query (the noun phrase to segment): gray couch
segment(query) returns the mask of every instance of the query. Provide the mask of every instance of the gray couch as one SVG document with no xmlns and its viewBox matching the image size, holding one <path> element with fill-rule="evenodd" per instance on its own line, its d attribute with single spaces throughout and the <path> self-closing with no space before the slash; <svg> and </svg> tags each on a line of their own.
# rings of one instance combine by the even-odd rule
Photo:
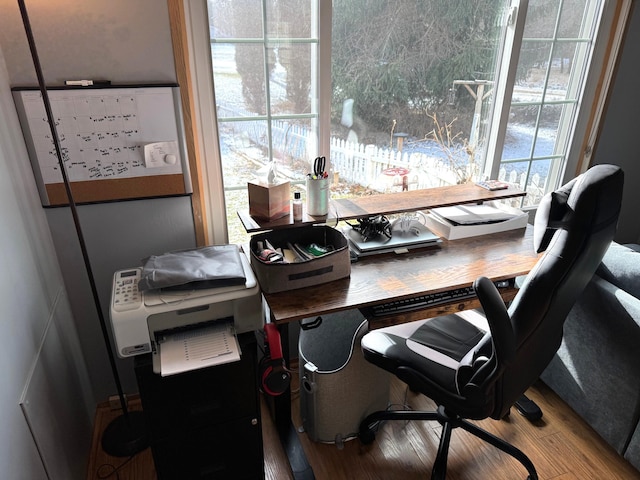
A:
<svg viewBox="0 0 640 480">
<path fill-rule="evenodd" d="M 542 376 L 542 380 L 564 400 L 614 448 L 640 471 L 640 245 L 622 245 L 614 243 L 609 249 L 595 275 L 566 319 L 562 346 Z"/>
</svg>

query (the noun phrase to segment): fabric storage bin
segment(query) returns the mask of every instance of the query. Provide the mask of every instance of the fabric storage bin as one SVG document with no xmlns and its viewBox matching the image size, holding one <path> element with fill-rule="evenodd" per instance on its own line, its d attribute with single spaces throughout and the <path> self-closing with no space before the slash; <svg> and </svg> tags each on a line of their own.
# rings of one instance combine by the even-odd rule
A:
<svg viewBox="0 0 640 480">
<path fill-rule="evenodd" d="M 350 256 L 347 241 L 342 233 L 331 227 L 322 225 L 269 231 L 264 233 L 253 235 L 250 241 L 251 259 L 251 265 L 260 284 L 262 291 L 266 293 L 274 293 L 321 284 L 349 276 L 351 272 Z M 333 247 L 331 252 L 315 258 L 294 263 L 276 263 L 266 262 L 260 259 L 257 252 L 259 242 L 264 243 L 266 239 L 275 248 L 288 248 L 288 244 L 297 244 L 308 245 L 314 243 L 323 247 Z"/>
</svg>

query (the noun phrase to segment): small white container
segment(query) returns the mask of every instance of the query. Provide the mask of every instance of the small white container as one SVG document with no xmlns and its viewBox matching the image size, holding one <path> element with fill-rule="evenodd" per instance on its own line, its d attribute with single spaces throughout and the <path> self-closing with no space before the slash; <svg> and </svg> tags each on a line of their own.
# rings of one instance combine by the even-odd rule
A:
<svg viewBox="0 0 640 480">
<path fill-rule="evenodd" d="M 295 192 L 294 195 L 294 199 L 292 202 L 293 217 L 294 221 L 301 221 L 303 212 L 301 196 L 300 192 Z"/>
<path fill-rule="evenodd" d="M 327 215 L 328 211 L 329 197 L 329 179 L 325 178 L 315 179 L 311 178 L 307 178 L 306 184 L 307 188 L 307 214 L 313 216 L 322 216 Z"/>
</svg>

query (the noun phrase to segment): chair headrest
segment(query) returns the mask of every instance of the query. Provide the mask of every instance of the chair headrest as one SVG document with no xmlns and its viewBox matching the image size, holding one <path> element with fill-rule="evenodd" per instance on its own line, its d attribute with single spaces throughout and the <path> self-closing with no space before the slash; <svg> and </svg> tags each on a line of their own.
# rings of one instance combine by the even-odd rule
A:
<svg viewBox="0 0 640 480">
<path fill-rule="evenodd" d="M 536 213 L 534 225 L 534 248 L 537 253 L 545 251 L 556 231 L 565 227 L 570 223 L 576 223 L 586 225 L 599 225 L 616 216 L 619 209 L 619 202 L 615 202 L 616 195 L 611 195 L 611 201 L 607 202 L 607 192 L 621 194 L 623 179 L 623 173 L 619 166 L 602 164 L 594 166 L 587 171 L 553 192 L 548 193 L 542 198 Z M 609 190 L 603 192 L 604 187 Z"/>
</svg>

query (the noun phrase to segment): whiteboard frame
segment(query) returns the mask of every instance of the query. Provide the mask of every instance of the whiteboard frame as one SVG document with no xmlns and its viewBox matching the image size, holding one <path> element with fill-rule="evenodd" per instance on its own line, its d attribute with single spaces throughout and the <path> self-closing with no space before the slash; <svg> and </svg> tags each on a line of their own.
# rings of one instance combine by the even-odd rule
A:
<svg viewBox="0 0 640 480">
<path fill-rule="evenodd" d="M 192 189 L 180 98 L 180 90 L 178 84 L 145 84 L 143 85 L 114 85 L 83 87 L 47 87 L 47 92 L 63 90 L 72 97 L 81 97 L 89 90 L 92 95 L 107 98 L 120 95 L 133 89 L 169 89 L 172 96 L 172 108 L 160 119 L 162 130 L 176 132 L 176 138 L 158 138 L 157 141 L 166 141 L 177 142 L 179 152 L 180 166 L 179 172 L 165 173 L 146 173 L 142 175 L 128 175 L 122 178 L 117 176 L 82 180 L 84 181 L 71 180 L 72 195 L 77 203 L 85 203 L 188 194 L 192 194 Z M 38 129 L 34 128 L 28 116 L 24 100 L 27 96 L 31 98 L 34 92 L 39 92 L 38 87 L 13 87 L 12 92 L 36 182 L 43 206 L 54 206 L 65 205 L 69 203 L 62 183 L 46 182 L 43 173 L 44 160 L 38 157 L 37 142 L 50 141 L 37 136 Z M 144 123 L 147 117 L 153 114 L 153 121 L 158 122 L 157 112 L 140 111 L 138 121 Z"/>
</svg>

